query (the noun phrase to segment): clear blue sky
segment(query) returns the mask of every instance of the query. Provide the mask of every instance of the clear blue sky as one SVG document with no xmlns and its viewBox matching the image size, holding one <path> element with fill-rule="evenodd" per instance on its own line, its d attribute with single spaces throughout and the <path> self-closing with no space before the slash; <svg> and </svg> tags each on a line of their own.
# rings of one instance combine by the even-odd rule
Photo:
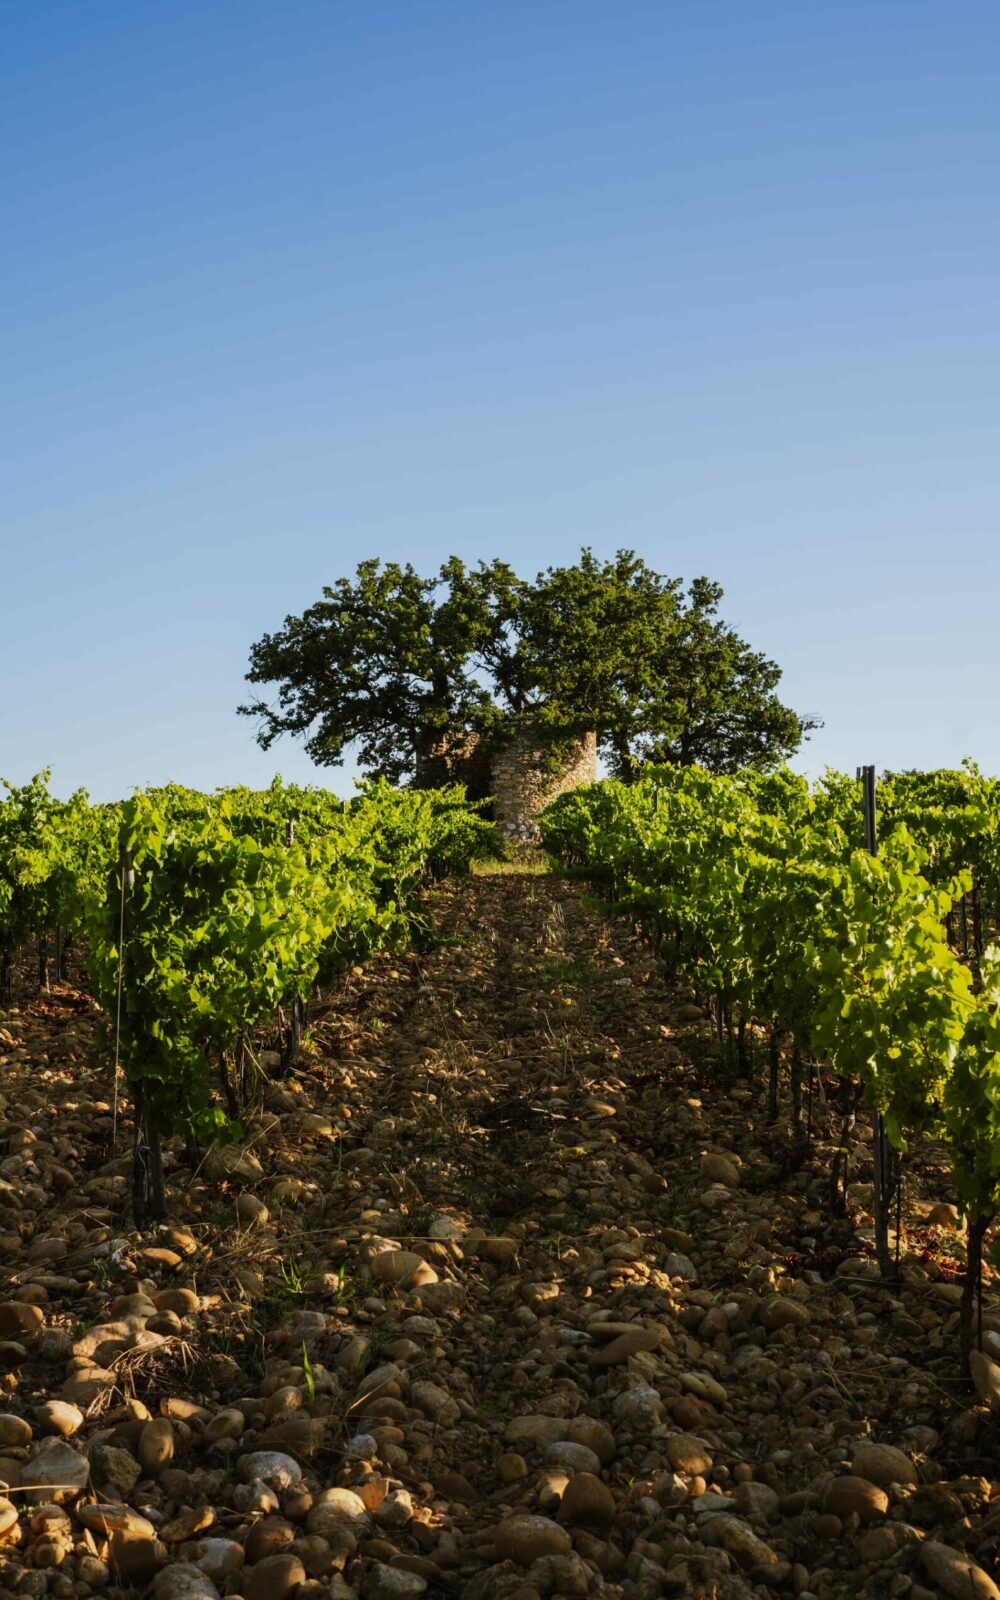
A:
<svg viewBox="0 0 1000 1600">
<path fill-rule="evenodd" d="M 996 104 L 1000 14 L 994 0 L 698 0 L 502 0 L 170 0 L 8 0 L 0 10 L 0 112 L 4 125 L 0 431 L 0 773 L 19 779 L 50 763 L 60 792 L 83 783 L 99 798 L 168 777 L 198 785 L 318 776 L 297 745 L 257 751 L 250 722 L 236 717 L 249 645 L 363 558 L 505 557 L 527 573 L 580 549 L 633 547 L 661 571 L 722 581 L 725 615 L 784 666 L 786 699 L 826 719 L 800 766 L 955 763 L 967 752 L 1000 770 L 1000 450 L 1000 118 Z"/>
</svg>

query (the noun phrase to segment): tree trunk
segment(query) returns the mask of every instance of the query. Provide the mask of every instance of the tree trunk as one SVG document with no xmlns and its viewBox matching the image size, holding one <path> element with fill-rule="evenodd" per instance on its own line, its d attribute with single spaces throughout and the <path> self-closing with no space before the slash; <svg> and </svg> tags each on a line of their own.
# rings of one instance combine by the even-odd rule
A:
<svg viewBox="0 0 1000 1600">
<path fill-rule="evenodd" d="M 779 1075 L 780 1069 L 779 1032 L 776 1027 L 771 1034 L 768 1053 L 769 1074 L 768 1083 L 767 1119 L 771 1124 L 777 1121 L 779 1109 Z"/>
<path fill-rule="evenodd" d="M 133 1086 L 133 1114 L 134 1118 L 132 1163 L 130 1176 L 133 1216 L 137 1230 L 145 1229 L 149 1213 L 148 1170 L 145 1157 L 144 1092 L 143 1086 L 140 1080 Z"/>
<path fill-rule="evenodd" d="M 151 1120 L 143 1083 L 139 1079 L 133 1087 L 134 1117 L 134 1134 L 131 1176 L 132 1207 L 136 1228 L 140 1231 L 144 1230 L 150 1221 L 163 1221 L 166 1216 L 166 1199 L 161 1137 Z"/>
<path fill-rule="evenodd" d="M 165 1181 L 161 1137 L 159 1131 L 151 1126 L 148 1130 L 150 1193 L 150 1208 L 153 1219 L 157 1221 L 164 1221 L 167 1213 L 166 1206 Z"/>
<path fill-rule="evenodd" d="M 230 1117 L 235 1121 L 239 1114 L 239 1107 L 226 1054 L 222 1053 L 219 1063 L 219 1076 Z"/>
<path fill-rule="evenodd" d="M 810 1057 L 808 1073 L 806 1134 L 807 1143 L 811 1146 L 813 1131 L 813 1107 L 814 1085 L 818 1070 L 815 1061 Z"/>
<path fill-rule="evenodd" d="M 848 1141 L 855 1126 L 861 1094 L 861 1086 L 852 1084 L 846 1079 L 843 1085 L 844 1109 L 839 1144 L 832 1167 L 830 1197 L 831 1207 L 839 1216 L 845 1213 L 849 1171 L 848 1165 L 849 1153 Z M 841 1186 L 841 1171 L 843 1178 Z"/>
<path fill-rule="evenodd" d="M 874 1209 L 876 1254 L 880 1272 L 884 1280 L 893 1280 L 896 1274 L 895 1263 L 890 1253 L 889 1240 L 889 1227 L 901 1179 L 900 1155 L 892 1146 L 887 1135 L 883 1116 L 879 1113 L 874 1120 L 873 1131 L 874 1165 Z"/>
<path fill-rule="evenodd" d="M 976 1297 L 981 1295 L 981 1280 L 984 1237 L 993 1219 L 994 1213 L 976 1213 L 969 1216 L 967 1220 L 967 1259 L 960 1308 L 960 1345 L 961 1367 L 964 1376 L 968 1376 L 970 1358 L 974 1343 L 973 1328 Z M 978 1347 L 981 1328 L 975 1342 Z"/>
<path fill-rule="evenodd" d="M 802 1088 L 802 1061 L 801 1052 L 797 1041 L 793 1039 L 790 1081 L 793 1126 L 797 1135 L 801 1140 L 803 1129 Z"/>
</svg>

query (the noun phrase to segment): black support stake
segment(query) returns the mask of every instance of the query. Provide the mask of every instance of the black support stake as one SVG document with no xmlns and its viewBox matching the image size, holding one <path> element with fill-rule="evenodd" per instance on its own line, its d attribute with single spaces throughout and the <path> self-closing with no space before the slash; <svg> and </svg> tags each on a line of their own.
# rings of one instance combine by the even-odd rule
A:
<svg viewBox="0 0 1000 1600">
<path fill-rule="evenodd" d="M 862 784 L 862 799 L 864 834 L 864 848 L 872 855 L 877 854 L 876 801 L 876 781 L 874 764 L 857 768 L 857 775 Z"/>
<path fill-rule="evenodd" d="M 286 1064 L 290 1066 L 300 1053 L 301 1047 L 303 1023 L 302 1014 L 302 1001 L 296 993 L 292 998 L 290 1027 L 288 1045 L 286 1055 Z M 294 841 L 295 828 L 294 821 L 289 819 L 286 825 L 286 846 L 291 847 Z"/>
</svg>

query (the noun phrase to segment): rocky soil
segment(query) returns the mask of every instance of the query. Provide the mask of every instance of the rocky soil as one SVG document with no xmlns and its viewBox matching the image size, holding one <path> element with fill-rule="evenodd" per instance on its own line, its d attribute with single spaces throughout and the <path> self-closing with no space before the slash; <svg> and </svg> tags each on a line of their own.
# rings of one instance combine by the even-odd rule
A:
<svg viewBox="0 0 1000 1600">
<path fill-rule="evenodd" d="M 763 1092 L 720 1063 L 710 1024 L 624 928 L 605 925 L 565 881 L 510 874 L 435 891 L 436 941 L 427 954 L 370 963 L 318 1010 L 310 1056 L 287 1082 L 259 1083 L 244 1142 L 189 1166 L 180 1147 L 170 1153 L 171 1225 L 141 1237 L 130 1230 L 126 1183 L 131 1133 L 124 1099 L 117 1118 L 87 996 L 68 986 L 0 1016 L 0 1596 L 154 1595 L 155 1599 L 346 1600 L 713 1597 L 773 1596 L 988 1600 L 1000 1534 L 995 1367 L 984 1357 L 975 1394 L 957 1378 L 957 1277 L 962 1248 L 943 1173 L 927 1153 L 910 1181 L 902 1288 L 881 1288 L 872 1266 L 869 1151 L 859 1130 L 846 1218 L 831 1213 L 827 1180 L 835 1117 L 816 1095 L 812 1151 L 797 1145 L 786 1122 L 767 1128 Z M 1000 1352 L 1000 1313 L 986 1304 L 987 1347 Z"/>
</svg>

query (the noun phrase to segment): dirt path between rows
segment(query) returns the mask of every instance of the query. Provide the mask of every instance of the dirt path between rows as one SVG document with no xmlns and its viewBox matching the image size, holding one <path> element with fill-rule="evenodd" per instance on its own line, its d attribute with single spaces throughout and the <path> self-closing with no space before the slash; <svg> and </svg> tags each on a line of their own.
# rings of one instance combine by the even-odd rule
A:
<svg viewBox="0 0 1000 1600">
<path fill-rule="evenodd" d="M 710 1025 L 628 929 L 589 910 L 576 886 L 554 877 L 501 874 L 434 891 L 434 936 L 423 953 L 373 960 L 315 1010 L 311 1055 L 287 1082 L 262 1086 L 243 1141 L 188 1168 L 179 1145 L 170 1158 L 171 1225 L 143 1238 L 129 1232 L 127 1103 L 113 1145 L 112 1096 L 85 996 L 69 987 L 0 1016 L 0 1385 L 0 1596 L 151 1592 L 160 1600 L 457 1596 L 474 1600 L 677 1595 L 732 1600 L 781 1592 L 819 1599 L 990 1595 L 1000 1527 L 996 1426 L 956 1380 L 956 1233 L 927 1225 L 927 1204 L 949 1198 L 931 1160 L 912 1189 L 903 1286 L 890 1293 L 873 1280 L 865 1147 L 855 1150 L 848 1216 L 830 1215 L 826 1175 L 833 1116 L 817 1103 L 815 1144 L 803 1150 L 785 1121 L 766 1127 L 763 1089 L 722 1064 Z"/>
</svg>

